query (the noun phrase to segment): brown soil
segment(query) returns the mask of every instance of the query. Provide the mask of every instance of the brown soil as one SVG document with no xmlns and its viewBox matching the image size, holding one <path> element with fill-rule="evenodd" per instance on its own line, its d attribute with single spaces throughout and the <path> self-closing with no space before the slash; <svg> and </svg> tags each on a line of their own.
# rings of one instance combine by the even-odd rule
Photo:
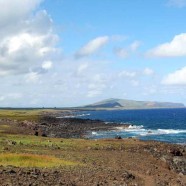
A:
<svg viewBox="0 0 186 186">
<path fill-rule="evenodd" d="M 177 145 L 151 141 L 142 141 L 135 139 L 115 139 L 93 140 L 77 140 L 77 148 L 53 148 L 56 146 L 48 146 L 44 147 L 46 152 L 49 152 L 56 156 L 61 156 L 66 159 L 80 162 L 81 165 L 73 167 L 61 167 L 48 169 L 38 168 L 32 168 L 4 167 L 0 166 L 0 185 L 5 186 L 16 186 L 20 185 L 41 186 L 55 186 L 59 185 L 80 186 L 101 186 L 99 185 L 111 186 L 186 186 L 186 147 Z M 23 122 L 12 121 L 6 122 L 15 127 L 12 133 L 20 132 L 26 134 L 33 134 L 44 135 L 51 137 L 65 137 L 69 138 L 74 137 L 82 137 L 87 131 L 107 129 L 109 130 L 114 126 L 110 125 L 105 126 L 104 122 L 99 121 L 72 119 L 57 119 L 50 117 L 44 117 L 38 122 L 23 121 Z M 11 144 L 13 149 L 16 151 L 16 144 Z M 59 131 L 63 131 L 61 136 Z M 24 145 L 21 146 L 24 150 Z M 9 151 L 7 148 L 5 151 Z"/>
<path fill-rule="evenodd" d="M 184 163 L 186 159 L 186 155 L 184 147 L 156 142 L 144 142 L 133 139 L 113 140 L 106 139 L 104 140 L 96 141 L 97 146 L 85 147 L 82 149 L 74 150 L 59 150 L 55 152 L 63 155 L 63 157 L 70 157 L 71 159 L 78 160 L 83 164 L 75 167 L 62 167 L 51 169 L 4 167 L 0 167 L 0 186 L 10 185 L 14 186 L 21 185 L 50 185 L 76 185 L 80 186 L 89 185 L 113 185 L 118 186 L 122 185 L 145 186 L 186 186 L 186 167 Z M 181 161 L 182 165 L 175 161 L 174 158 Z M 111 144 L 106 146 L 100 144 Z"/>
</svg>

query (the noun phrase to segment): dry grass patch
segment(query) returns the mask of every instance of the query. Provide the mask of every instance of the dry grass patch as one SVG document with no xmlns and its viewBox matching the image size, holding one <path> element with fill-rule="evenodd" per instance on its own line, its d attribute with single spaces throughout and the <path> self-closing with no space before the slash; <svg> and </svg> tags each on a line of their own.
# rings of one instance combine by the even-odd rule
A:
<svg viewBox="0 0 186 186">
<path fill-rule="evenodd" d="M 10 165 L 18 167 L 38 167 L 42 168 L 45 167 L 52 168 L 50 167 L 68 166 L 75 166 L 79 164 L 77 163 L 60 159 L 53 156 L 40 155 L 28 154 L 20 154 L 6 153 L 2 153 L 4 154 L 0 154 L 0 165 L 6 166 Z"/>
</svg>

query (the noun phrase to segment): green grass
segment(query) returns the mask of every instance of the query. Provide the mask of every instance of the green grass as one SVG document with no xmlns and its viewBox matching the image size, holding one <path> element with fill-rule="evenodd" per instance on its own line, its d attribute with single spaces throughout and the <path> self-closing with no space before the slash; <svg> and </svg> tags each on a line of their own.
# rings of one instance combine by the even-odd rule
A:
<svg viewBox="0 0 186 186">
<path fill-rule="evenodd" d="M 40 115 L 42 111 L 43 110 L 39 110 L 35 109 L 36 110 L 0 110 L 0 119 L 9 119 L 21 121 L 26 120 L 30 120 L 34 121 L 38 120 Z"/>
<path fill-rule="evenodd" d="M 47 168 L 63 166 L 73 166 L 77 165 L 77 163 L 60 159 L 52 156 L 41 155 L 29 154 L 21 154 L 4 153 L 0 154 L 0 165 L 7 166 L 12 165 L 10 166 L 23 167 L 38 167 L 42 168 L 47 167 Z"/>
<path fill-rule="evenodd" d="M 101 153 L 104 153 L 106 150 L 109 154 L 112 150 L 117 150 L 130 148 L 134 145 L 132 139 L 130 142 L 123 140 L 94 140 L 76 139 L 72 139 L 52 138 L 29 135 L 24 135 L 17 133 L 16 129 L 16 125 L 12 124 L 13 123 L 6 120 L 0 121 L 0 165 L 6 166 L 11 165 L 19 167 L 47 167 L 70 166 L 83 165 L 91 166 L 95 162 L 101 162 L 106 160 L 102 158 Z M 23 120 L 31 121 L 36 120 L 45 112 L 58 112 L 53 110 L 44 110 L 35 109 L 31 110 L 0 110 L 0 119 L 9 119 L 22 121 Z"/>
<path fill-rule="evenodd" d="M 38 121 L 39 117 L 45 113 L 45 114 L 48 113 L 56 113 L 61 112 L 61 110 L 49 109 L 16 109 L 18 110 L 14 109 L 0 109 L 0 119 L 8 119 L 22 121 L 26 120 L 31 121 Z M 65 111 L 64 109 L 63 111 Z"/>
</svg>

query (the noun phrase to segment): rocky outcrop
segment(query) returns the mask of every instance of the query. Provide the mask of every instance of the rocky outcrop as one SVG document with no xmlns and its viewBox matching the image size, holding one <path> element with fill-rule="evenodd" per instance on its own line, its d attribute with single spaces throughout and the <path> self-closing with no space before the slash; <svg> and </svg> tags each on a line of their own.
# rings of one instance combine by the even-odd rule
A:
<svg viewBox="0 0 186 186">
<path fill-rule="evenodd" d="M 92 131 L 111 130 L 116 127 L 119 126 L 128 127 L 128 125 L 123 125 L 115 123 L 106 124 L 106 123 L 100 120 L 81 119 L 77 118 L 58 118 L 48 117 L 44 117 L 41 119 L 41 123 L 37 125 L 37 131 L 39 131 L 40 135 L 44 134 L 49 137 L 53 137 L 70 138 L 81 138 L 85 137 L 86 134 Z"/>
<path fill-rule="evenodd" d="M 44 186 L 61 185 L 75 186 L 100 185 L 139 185 L 136 183 L 142 183 L 142 181 L 136 176 L 129 172 L 125 170 L 118 172 L 112 170 L 108 170 L 100 168 L 96 169 L 90 169 L 85 167 L 78 170 L 78 168 L 74 169 L 70 168 L 66 170 L 62 168 L 58 169 L 48 169 L 28 168 L 4 167 L 0 167 L 0 185 L 3 186 L 7 186 L 34 185 Z"/>
</svg>

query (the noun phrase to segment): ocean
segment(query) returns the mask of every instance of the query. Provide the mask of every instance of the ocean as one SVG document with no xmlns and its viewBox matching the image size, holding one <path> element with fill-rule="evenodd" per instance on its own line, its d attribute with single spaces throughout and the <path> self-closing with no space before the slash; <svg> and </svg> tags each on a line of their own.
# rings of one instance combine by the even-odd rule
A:
<svg viewBox="0 0 186 186">
<path fill-rule="evenodd" d="M 109 138 L 113 138 L 117 136 L 121 136 L 123 138 L 131 137 L 135 137 L 144 140 L 154 140 L 166 142 L 171 143 L 186 144 L 186 108 L 179 109 L 160 109 L 138 110 L 121 110 L 115 111 L 117 110 L 111 111 L 84 111 L 77 113 L 76 117 L 80 118 L 91 119 L 97 119 L 102 120 L 106 122 L 129 123 L 130 125 L 128 129 L 119 129 L 111 131 L 90 132 L 92 133 L 88 134 L 87 133 L 87 137 L 91 139 Z"/>
</svg>

